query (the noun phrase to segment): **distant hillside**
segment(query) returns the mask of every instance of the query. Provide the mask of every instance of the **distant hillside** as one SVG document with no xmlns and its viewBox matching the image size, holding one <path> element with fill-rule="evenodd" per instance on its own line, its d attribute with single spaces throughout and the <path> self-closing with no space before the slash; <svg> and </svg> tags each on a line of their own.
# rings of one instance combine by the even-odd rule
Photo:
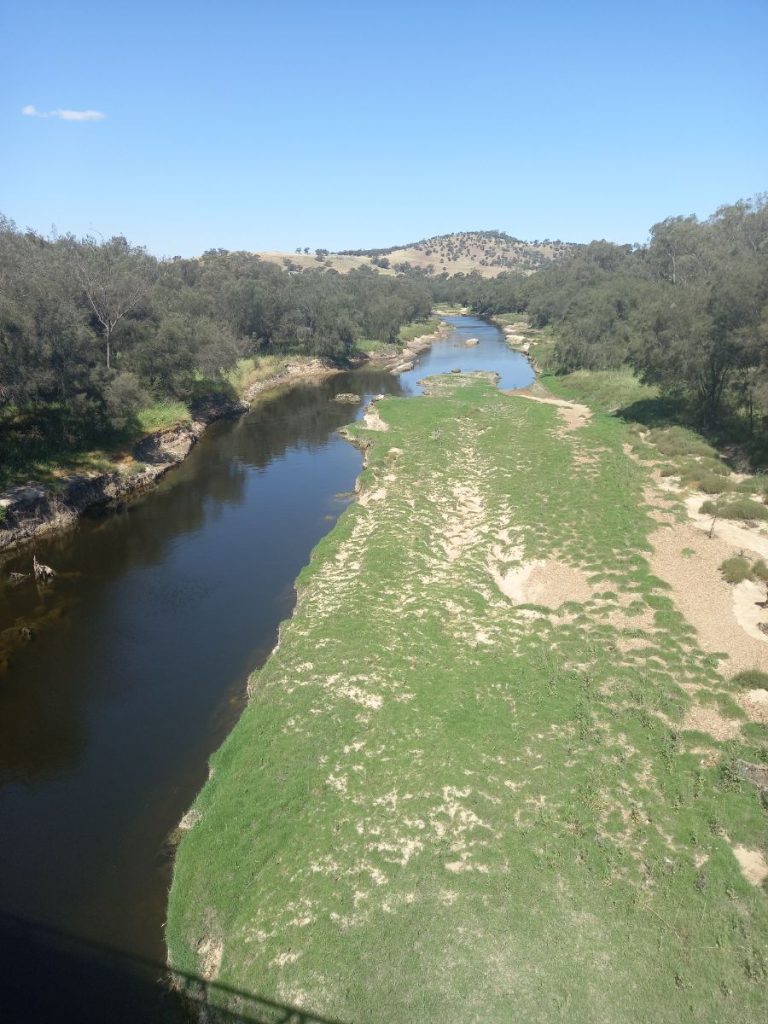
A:
<svg viewBox="0 0 768 1024">
<path fill-rule="evenodd" d="M 334 254 L 321 248 L 312 252 L 298 251 L 293 253 L 265 252 L 257 254 L 263 259 L 278 263 L 289 269 L 302 269 L 324 265 L 343 273 L 360 266 L 376 266 L 383 272 L 396 273 L 414 269 L 433 275 L 445 273 L 451 276 L 475 271 L 485 277 L 494 277 L 505 270 L 514 270 L 527 274 L 559 259 L 576 245 L 555 240 L 524 242 L 498 230 L 447 234 L 402 246 L 363 250 L 344 250 Z"/>
</svg>

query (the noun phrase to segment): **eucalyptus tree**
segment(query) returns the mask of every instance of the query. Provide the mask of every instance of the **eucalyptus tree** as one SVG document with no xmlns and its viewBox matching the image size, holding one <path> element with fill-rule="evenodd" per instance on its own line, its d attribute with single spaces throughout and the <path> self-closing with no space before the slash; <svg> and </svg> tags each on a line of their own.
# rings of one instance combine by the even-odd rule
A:
<svg viewBox="0 0 768 1024">
<path fill-rule="evenodd" d="M 124 236 L 116 236 L 101 242 L 90 236 L 78 241 L 70 236 L 66 241 L 66 247 L 77 281 L 101 331 L 104 344 L 106 368 L 111 369 L 116 333 L 124 319 L 137 308 L 147 294 L 158 273 L 158 264 L 142 247 L 131 246 Z"/>
</svg>

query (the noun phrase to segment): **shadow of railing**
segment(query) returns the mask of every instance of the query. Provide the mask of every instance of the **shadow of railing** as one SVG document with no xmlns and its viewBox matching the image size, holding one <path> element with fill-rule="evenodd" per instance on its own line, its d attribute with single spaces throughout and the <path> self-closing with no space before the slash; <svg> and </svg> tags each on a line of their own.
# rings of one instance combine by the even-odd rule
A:
<svg viewBox="0 0 768 1024">
<path fill-rule="evenodd" d="M 196 976 L 168 969 L 164 964 L 115 950 L 12 915 L 0 915 L 0 1020 L 5 1024 L 166 1024 L 187 1024 L 198 1021 L 213 1024 L 334 1024 L 341 1022 L 247 992 L 210 982 Z M 216 1007 L 218 1002 L 226 1002 L 228 1009 Z"/>
</svg>

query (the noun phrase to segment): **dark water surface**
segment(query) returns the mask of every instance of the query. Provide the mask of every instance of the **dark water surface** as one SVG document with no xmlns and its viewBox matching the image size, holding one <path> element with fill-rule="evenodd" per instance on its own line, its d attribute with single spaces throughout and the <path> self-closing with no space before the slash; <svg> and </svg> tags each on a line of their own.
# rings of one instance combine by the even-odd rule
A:
<svg viewBox="0 0 768 1024">
<path fill-rule="evenodd" d="M 0 979 L 0 1020 L 46 1020 L 55 1004 L 57 1020 L 171 1020 L 171 1012 L 148 983 L 119 997 L 112 976 L 99 968 L 91 946 L 63 947 L 65 935 L 162 964 L 164 957 L 163 926 L 172 855 L 166 840 L 206 778 L 207 760 L 232 727 L 242 707 L 247 675 L 264 661 L 274 643 L 279 622 L 291 613 L 295 598 L 293 583 L 313 548 L 343 510 L 361 466 L 361 454 L 334 432 L 359 414 L 373 393 L 418 394 L 418 379 L 455 368 L 497 370 L 503 388 L 526 386 L 534 376 L 525 358 L 508 350 L 498 329 L 472 317 L 456 317 L 452 335 L 426 353 L 414 370 L 399 377 L 364 369 L 266 396 L 246 417 L 213 425 L 180 468 L 173 470 L 155 490 L 106 518 L 84 520 L 75 530 L 36 544 L 36 555 L 59 572 L 55 584 L 42 591 L 30 582 L 0 591 L 0 631 L 23 619 L 37 625 L 33 642 L 11 653 L 7 671 L 0 671 L 0 945 L 0 968 L 15 987 L 4 1008 Z M 65 976 L 78 992 L 105 987 L 116 1003 L 89 1017 L 65 995 Z M 3 572 L 29 569 L 31 550 L 4 564 Z M 330 400 L 342 391 L 362 394 L 359 408 Z M 29 998 L 20 1017 L 19 995 L 28 988 Z M 468 337 L 480 339 L 476 348 L 463 347 Z"/>
</svg>

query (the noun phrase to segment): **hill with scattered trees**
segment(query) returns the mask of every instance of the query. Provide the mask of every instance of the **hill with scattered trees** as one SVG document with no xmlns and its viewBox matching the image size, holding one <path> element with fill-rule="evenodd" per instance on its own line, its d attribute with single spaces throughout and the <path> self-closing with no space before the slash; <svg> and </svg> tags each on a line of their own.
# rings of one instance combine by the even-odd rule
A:
<svg viewBox="0 0 768 1024">
<path fill-rule="evenodd" d="M 503 232 L 494 230 L 445 234 L 405 245 L 371 249 L 344 250 L 337 252 L 320 249 L 299 248 L 294 253 L 268 252 L 259 253 L 261 258 L 295 272 L 320 265 L 342 272 L 363 267 L 373 267 L 390 274 L 415 272 L 431 276 L 477 273 L 484 277 L 493 277 L 505 271 L 529 274 L 562 258 L 579 246 L 558 240 L 522 241 Z"/>
</svg>

